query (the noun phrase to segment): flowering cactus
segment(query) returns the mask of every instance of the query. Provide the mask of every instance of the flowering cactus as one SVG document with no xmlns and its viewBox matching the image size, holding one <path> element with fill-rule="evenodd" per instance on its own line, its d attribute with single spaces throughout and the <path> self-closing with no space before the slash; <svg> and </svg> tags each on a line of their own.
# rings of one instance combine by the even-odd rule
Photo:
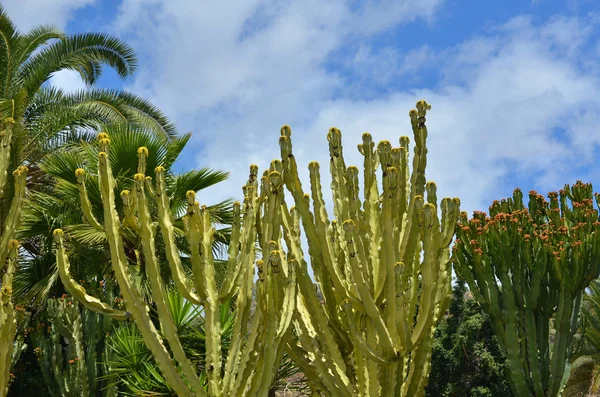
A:
<svg viewBox="0 0 600 397">
<path fill-rule="evenodd" d="M 425 113 L 430 106 L 421 100 L 410 115 L 416 142 L 411 175 L 408 162 L 408 138 L 402 136 L 399 148 L 392 149 L 390 142 L 381 142 L 376 150 L 369 134 L 365 134 L 359 149 L 364 157 L 364 203 L 358 197 L 358 167 L 346 167 L 342 156 L 341 133 L 333 127 L 329 133 L 335 220 L 329 221 L 322 196 L 318 163 L 310 163 L 311 195 L 304 195 L 292 151 L 290 127 L 282 127 L 280 141 L 282 161 L 274 160 L 259 182 L 257 166 L 251 166 L 249 182 L 244 187 L 245 203 L 236 205 L 225 278 L 219 290 L 216 286 L 212 253 L 213 232 L 207 208 L 195 202 L 195 192 L 187 192 L 188 210 L 183 219 L 192 264 L 193 281 L 186 279 L 175 243 L 175 231 L 165 189 L 164 168 L 156 167 L 155 187 L 144 173 L 148 151 L 143 147 L 138 150 L 139 165 L 134 192 L 122 191 L 124 214 L 122 220 L 115 210 L 114 183 L 109 164 L 109 138 L 100 133 L 99 177 L 104 209 L 103 224 L 94 218 L 87 196 L 84 169 L 77 170 L 82 207 L 89 223 L 106 234 L 111 253 L 113 270 L 125 300 L 126 311 L 120 311 L 86 293 L 85 289 L 71 278 L 61 230 L 56 230 L 58 268 L 65 288 L 88 308 L 120 320 L 130 318 L 137 324 L 163 375 L 178 396 L 266 396 L 284 352 L 300 366 L 316 394 L 331 396 L 423 396 L 428 376 L 434 326 L 447 309 L 450 292 L 449 246 L 459 212 L 459 199 L 443 199 L 439 218 L 435 183 L 425 181 L 426 141 Z M 207 391 L 203 387 L 183 351 L 167 307 L 155 251 L 155 228 L 148 209 L 148 197 L 155 198 L 158 222 L 175 285 L 189 301 L 203 306 L 205 315 Z M 129 275 L 121 234 L 124 227 L 135 231 L 141 239 L 142 255 L 163 334 L 159 334 L 149 316 L 148 307 Z M 222 365 L 219 306 L 235 297 L 237 314 L 226 362 Z M 311 266 L 325 302 L 319 302 L 300 243 L 301 224 L 307 236 Z M 262 257 L 256 261 L 258 273 L 256 310 L 250 320 L 256 241 Z M 283 195 L 284 184 L 292 194 L 296 207 L 288 208 Z M 383 191 L 380 197 L 376 174 L 377 166 L 382 165 Z M 290 339 L 295 330 L 297 341 Z M 308 207 L 312 196 L 313 210 Z"/>
<path fill-rule="evenodd" d="M 288 248 L 288 256 L 299 263 L 297 313 L 293 321 L 299 341 L 288 344 L 289 354 L 300 366 L 317 394 L 331 396 L 422 396 L 428 379 L 433 334 L 436 323 L 444 315 L 449 301 L 451 285 L 451 268 L 449 264 L 449 245 L 453 236 L 460 203 L 458 199 L 442 199 L 439 219 L 435 183 L 425 181 L 427 129 L 425 125 L 426 111 L 431 107 L 424 101 L 419 101 L 416 109 L 409 112 L 415 141 L 412 174 L 409 168 L 408 137 L 400 137 L 400 148 L 395 148 L 387 141 L 380 142 L 376 150 L 370 134 L 364 134 L 358 148 L 363 157 L 364 201 L 359 200 L 358 167 L 346 167 L 342 153 L 341 132 L 335 128 L 330 129 L 328 136 L 331 160 L 330 164 L 335 220 L 329 220 L 322 195 L 318 163 L 310 163 L 310 195 L 304 193 L 298 174 L 296 161 L 292 153 L 291 132 L 288 126 L 282 127 L 280 142 L 284 181 L 296 204 L 290 211 L 284 206 L 284 233 Z M 306 235 L 311 266 L 324 302 L 320 302 L 310 278 L 300 243 L 300 223 Z M 381 165 L 383 191 L 380 196 L 376 173 Z"/>
<path fill-rule="evenodd" d="M 511 385 L 516 396 L 554 397 L 559 395 L 569 375 L 572 341 L 576 329 L 582 295 L 585 289 L 600 273 L 600 224 L 597 210 L 593 205 L 592 185 L 578 182 L 571 188 L 567 185 L 559 192 L 549 192 L 549 202 L 534 191 L 530 191 L 528 209 L 524 205 L 522 192 L 516 188 L 512 198 L 492 203 L 489 216 L 477 211 L 469 221 L 465 212 L 461 214 L 453 256 L 455 269 L 460 277 L 466 280 L 473 295 L 491 317 L 493 329 L 509 361 Z M 596 194 L 596 201 L 600 204 L 600 197 Z M 553 332 L 553 344 L 549 343 Z"/>
<path fill-rule="evenodd" d="M 263 182 L 263 189 L 259 198 L 256 178 L 257 167 L 251 167 L 250 180 L 244 189 L 246 196 L 243 204 L 234 203 L 234 217 L 225 278 L 219 290 L 216 283 L 212 248 L 214 233 L 207 207 L 197 204 L 194 191 L 187 192 L 188 210 L 183 219 L 185 232 L 190 248 L 193 280 L 187 280 L 175 241 L 172 213 L 165 187 L 165 169 L 160 166 L 155 169 L 155 187 L 145 173 L 148 150 L 142 147 L 138 151 L 138 172 L 134 178 L 134 189 L 121 191 L 124 210 L 122 219 L 117 213 L 114 193 L 115 183 L 109 161 L 110 138 L 102 132 L 99 136 L 99 181 L 104 211 L 102 223 L 94 218 L 87 195 L 84 169 L 76 170 L 82 207 L 89 223 L 106 234 L 110 250 L 112 268 L 124 299 L 125 310 L 118 310 L 88 294 L 84 288 L 71 277 L 69 261 L 65 251 L 62 230 L 53 231 L 58 244 L 57 263 L 61 279 L 67 291 L 87 308 L 119 320 L 131 319 L 137 325 L 163 376 L 178 396 L 266 396 L 291 333 L 291 323 L 295 299 L 295 264 L 284 257 L 280 247 L 281 233 L 281 204 L 283 197 L 281 174 L 274 170 Z M 184 297 L 194 304 L 202 305 L 205 318 L 207 389 L 186 356 L 178 336 L 174 321 L 167 305 L 166 292 L 160 273 L 155 244 L 156 225 L 150 217 L 150 199 L 154 199 L 158 215 L 158 223 L 175 284 Z M 152 302 L 156 305 L 161 332 L 156 327 L 149 314 L 150 308 L 135 284 L 128 268 L 128 259 L 124 251 L 122 233 L 126 228 L 138 235 L 141 242 L 141 260 L 150 284 Z M 220 306 L 235 298 L 236 317 L 233 334 L 226 361 L 222 365 L 221 326 L 219 319 Z M 259 275 L 256 310 L 250 318 L 254 274 L 255 244 L 257 235 L 262 247 L 261 258 L 256 263 Z M 245 330 L 250 321 L 250 331 Z"/>
<path fill-rule="evenodd" d="M 23 166 L 18 168 L 13 172 L 14 182 L 14 190 L 11 198 L 7 196 L 8 171 L 11 165 L 10 156 L 14 122 L 13 118 L 6 118 L 3 122 L 3 128 L 0 132 L 0 199 L 12 199 L 10 209 L 2 225 L 3 230 L 0 236 L 0 273 L 1 277 L 0 292 L 0 397 L 6 396 L 8 392 L 8 385 L 11 378 L 10 370 L 17 327 L 17 318 L 12 298 L 12 283 L 17 261 L 19 242 L 14 239 L 16 229 L 20 223 L 22 205 L 25 197 L 25 188 L 27 168 Z"/>
</svg>

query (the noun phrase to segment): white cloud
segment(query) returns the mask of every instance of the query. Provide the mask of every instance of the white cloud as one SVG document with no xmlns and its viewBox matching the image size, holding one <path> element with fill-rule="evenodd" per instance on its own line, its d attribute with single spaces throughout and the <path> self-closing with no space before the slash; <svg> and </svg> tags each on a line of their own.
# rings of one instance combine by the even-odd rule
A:
<svg viewBox="0 0 600 397">
<path fill-rule="evenodd" d="M 497 195 L 509 195 L 515 182 L 532 178 L 540 189 L 559 188 L 560 184 L 591 175 L 574 166 L 589 165 L 600 135 L 589 136 L 600 119 L 600 83 L 593 69 L 580 62 L 596 20 L 555 17 L 539 25 L 524 17 L 515 18 L 483 35 L 437 53 L 426 47 L 415 49 L 402 57 L 390 49 L 383 56 L 367 46 L 369 36 L 417 18 L 433 19 L 440 2 L 396 1 L 392 10 L 386 2 L 370 2 L 359 7 L 342 0 L 267 3 L 260 0 L 239 1 L 237 5 L 205 7 L 189 0 L 180 2 L 124 0 L 117 25 L 147 59 L 130 89 L 152 99 L 186 129 L 192 129 L 198 153 L 195 166 L 209 166 L 231 171 L 231 180 L 207 191 L 201 201 L 211 202 L 228 197 L 240 198 L 249 163 L 257 163 L 264 170 L 271 159 L 279 157 L 278 134 L 281 124 L 292 124 L 295 153 L 302 168 L 314 159 L 323 165 L 322 176 L 328 176 L 327 129 L 334 124 L 343 131 L 347 164 L 361 164 L 356 147 L 362 133 L 369 130 L 376 140 L 388 139 L 397 145 L 399 135 L 410 135 L 408 112 L 418 99 L 425 99 L 434 106 L 429 115 L 429 156 L 427 176 L 439 182 L 439 196 L 460 196 L 466 209 L 484 208 Z M 388 73 L 381 78 L 402 78 L 402 73 L 415 73 L 414 64 L 434 60 L 440 70 L 440 80 L 429 89 L 415 88 L 402 92 L 394 92 L 361 101 L 357 92 L 348 98 L 346 88 L 353 84 L 327 66 L 349 44 L 360 53 L 352 53 L 349 62 L 361 73 L 377 72 Z M 566 130 L 560 140 L 554 132 L 557 128 Z"/>
<path fill-rule="evenodd" d="M 66 27 L 67 23 L 71 17 L 74 10 L 93 4 L 96 0 L 3 0 L 2 4 L 9 16 L 15 24 L 18 30 L 25 32 L 38 25 L 54 25 L 62 29 Z"/>
<path fill-rule="evenodd" d="M 50 80 L 50 84 L 61 89 L 65 92 L 76 92 L 81 90 L 86 89 L 86 85 L 78 72 L 70 70 L 62 70 L 53 74 Z"/>
<path fill-rule="evenodd" d="M 2 5 L 18 30 L 23 33 L 28 32 L 31 28 L 42 25 L 53 25 L 64 30 L 74 11 L 85 6 L 93 4 L 96 0 L 3 0 Z M 60 88 L 67 92 L 72 92 L 87 88 L 77 72 L 70 70 L 63 70 L 54 74 L 50 80 L 50 84 Z"/>
</svg>

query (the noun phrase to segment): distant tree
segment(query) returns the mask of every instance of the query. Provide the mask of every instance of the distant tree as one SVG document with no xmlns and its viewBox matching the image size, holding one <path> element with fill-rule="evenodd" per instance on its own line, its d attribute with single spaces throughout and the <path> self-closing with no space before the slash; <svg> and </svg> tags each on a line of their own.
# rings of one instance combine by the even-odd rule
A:
<svg viewBox="0 0 600 397">
<path fill-rule="evenodd" d="M 490 326 L 489 318 L 471 296 L 463 280 L 457 280 L 453 289 L 453 295 L 448 314 L 440 323 L 436 331 L 432 353 L 432 366 L 426 396 L 437 397 L 445 396 L 484 397 L 507 397 L 512 395 L 510 386 L 506 379 L 506 361 Z"/>
</svg>

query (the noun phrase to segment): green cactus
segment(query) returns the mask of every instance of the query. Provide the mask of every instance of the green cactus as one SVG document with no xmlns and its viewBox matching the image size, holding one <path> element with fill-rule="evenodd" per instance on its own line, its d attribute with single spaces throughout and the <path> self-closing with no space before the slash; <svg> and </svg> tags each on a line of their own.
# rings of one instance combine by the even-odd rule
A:
<svg viewBox="0 0 600 397">
<path fill-rule="evenodd" d="M 467 282 L 474 297 L 490 315 L 493 329 L 509 361 L 510 382 L 515 396 L 555 397 L 559 395 L 569 375 L 572 342 L 577 326 L 581 298 L 585 288 L 600 275 L 600 224 L 597 210 L 593 207 L 592 185 L 578 182 L 571 188 L 567 185 L 559 192 L 548 193 L 549 202 L 534 191 L 529 192 L 528 209 L 524 205 L 522 192 L 516 188 L 512 198 L 492 203 L 489 218 L 484 212 L 475 212 L 472 219 L 468 220 L 466 213 L 462 213 L 457 228 L 457 238 L 453 251 L 453 262 L 458 275 Z M 600 204 L 600 197 L 596 194 L 596 201 Z"/>
<path fill-rule="evenodd" d="M 78 302 L 64 294 L 61 298 L 48 300 L 45 316 L 47 323 L 39 322 L 32 336 L 35 346 L 35 351 L 47 388 L 52 396 L 61 397 L 86 397 L 97 396 L 101 389 L 104 396 L 114 396 L 114 388 L 100 385 L 99 378 L 101 365 L 98 361 L 102 361 L 98 354 L 98 349 L 102 350 L 102 343 L 105 335 L 110 329 L 110 318 L 78 307 Z"/>
<path fill-rule="evenodd" d="M 91 295 L 71 277 L 63 240 L 63 231 L 57 228 L 54 233 L 57 243 L 57 263 L 61 280 L 67 291 L 87 308 L 118 320 L 133 319 L 164 378 L 178 396 L 266 396 L 291 333 L 291 324 L 295 299 L 295 264 L 284 257 L 280 248 L 283 192 L 281 174 L 274 170 L 264 181 L 260 198 L 257 190 L 256 167 L 251 168 L 250 180 L 244 189 L 246 195 L 243 205 L 234 203 L 234 220 L 225 278 L 219 290 L 217 286 L 212 251 L 214 232 L 207 209 L 195 202 L 195 191 L 187 192 L 188 212 L 183 218 L 185 232 L 189 245 L 194 280 L 187 280 L 175 242 L 176 233 L 165 188 L 165 169 L 159 166 L 155 169 L 156 183 L 152 186 L 152 179 L 144 175 L 148 150 L 142 147 L 138 151 L 138 172 L 135 176 L 133 192 L 126 190 L 121 192 L 124 210 L 123 219 L 118 216 L 115 204 L 115 183 L 109 163 L 110 139 L 102 132 L 99 136 L 99 184 L 104 210 L 102 222 L 95 219 L 88 206 L 84 169 L 76 170 L 83 208 L 89 223 L 104 231 L 110 248 L 112 268 L 124 299 L 125 311 L 115 309 Z M 172 316 L 169 311 L 155 250 L 155 237 L 157 225 L 165 242 L 166 254 L 175 284 L 184 297 L 191 302 L 202 306 L 205 318 L 207 390 L 182 348 Z M 151 299 L 156 308 L 160 331 L 151 318 L 149 305 L 135 286 L 123 246 L 123 230 L 136 233 L 142 243 L 139 258 L 151 285 Z M 229 302 L 233 297 L 237 311 L 232 339 L 224 366 L 222 362 L 220 306 Z M 257 234 L 262 246 L 262 258 L 256 262 L 259 278 L 256 288 L 257 306 L 250 318 L 254 276 L 255 244 Z M 151 197 L 155 202 L 158 212 L 158 225 L 151 219 L 149 209 Z M 239 219 L 243 207 L 243 222 Z"/>
<path fill-rule="evenodd" d="M 1 277 L 0 292 L 0 397 L 5 397 L 8 392 L 8 385 L 11 378 L 10 370 L 17 328 L 17 318 L 12 298 L 12 283 L 17 264 L 19 242 L 14 239 L 16 229 L 20 223 L 22 205 L 25 197 L 25 188 L 27 168 L 23 166 L 19 167 L 13 172 L 14 182 L 14 191 L 12 191 L 12 198 L 7 194 L 8 171 L 11 165 L 11 154 L 14 122 L 13 118 L 6 118 L 3 122 L 3 128 L 0 132 L 0 200 L 8 198 L 12 200 L 8 213 L 2 221 L 3 230 L 0 236 L 0 273 Z"/>
<path fill-rule="evenodd" d="M 432 340 L 435 325 L 444 314 L 449 301 L 451 285 L 450 245 L 459 211 L 459 199 L 443 199 L 439 219 L 435 184 L 425 180 L 427 130 L 424 117 L 430 106 L 424 101 L 420 101 L 410 115 L 415 141 L 412 175 L 409 171 L 408 137 L 400 137 L 400 148 L 395 148 L 387 141 L 380 142 L 376 150 L 370 134 L 364 134 L 358 149 L 364 157 L 363 175 L 364 187 L 362 204 L 359 198 L 358 167 L 346 167 L 342 154 L 341 132 L 333 127 L 328 134 L 335 220 L 329 220 L 322 195 L 318 163 L 310 163 L 310 195 L 303 192 L 291 144 L 289 126 L 282 127 L 280 142 L 284 182 L 295 200 L 295 208 L 283 207 L 285 237 L 288 247 L 288 257 L 299 262 L 297 312 L 294 321 L 298 342 L 288 343 L 288 352 L 301 368 L 311 384 L 315 394 L 330 396 L 422 396 L 428 379 Z M 308 273 L 308 268 L 300 242 L 300 222 L 308 241 L 308 253 L 316 281 L 325 302 L 320 302 Z M 375 171 L 381 165 L 383 190 L 380 194 Z"/>
</svg>

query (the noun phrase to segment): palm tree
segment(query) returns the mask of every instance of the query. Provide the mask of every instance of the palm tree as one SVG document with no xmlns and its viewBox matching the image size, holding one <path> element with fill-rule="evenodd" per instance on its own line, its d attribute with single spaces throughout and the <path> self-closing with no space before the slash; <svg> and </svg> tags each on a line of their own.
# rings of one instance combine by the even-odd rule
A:
<svg viewBox="0 0 600 397">
<path fill-rule="evenodd" d="M 129 93 L 113 90 L 91 89 L 73 93 L 66 93 L 49 85 L 48 80 L 59 70 L 73 70 L 77 72 L 90 88 L 97 82 L 105 66 L 112 67 L 122 79 L 130 77 L 136 68 L 137 62 L 133 49 L 118 39 L 105 34 L 87 33 L 68 36 L 52 26 L 39 26 L 26 33 L 18 32 L 4 9 L 0 5 L 0 121 L 12 119 L 15 123 L 10 144 L 10 164 L 7 171 L 8 181 L 0 199 L 0 229 L 3 230 L 13 194 L 12 172 L 17 166 L 26 165 L 29 169 L 27 185 L 30 191 L 55 184 L 40 169 L 39 162 L 47 154 L 70 142 L 86 131 L 105 124 L 126 122 L 146 129 L 165 143 L 177 136 L 174 125 L 155 107 L 147 101 Z M 25 262 L 45 260 L 29 256 Z"/>
<path fill-rule="evenodd" d="M 136 68 L 137 62 L 133 49 L 118 39 L 105 34 L 87 33 L 68 36 L 51 26 L 39 26 L 25 34 L 19 33 L 0 4 L 0 120 L 9 117 L 15 120 L 11 152 L 12 165 L 8 170 L 9 179 L 15 167 L 24 164 L 29 168 L 27 187 L 29 191 L 36 190 L 51 196 L 52 177 L 44 173 L 39 164 L 44 156 L 89 135 L 89 131 L 104 125 L 125 122 L 143 129 L 165 145 L 172 140 L 181 143 L 183 139 L 176 139 L 176 129 L 167 117 L 147 101 L 132 94 L 115 90 L 93 88 L 74 93 L 66 93 L 47 84 L 52 75 L 61 70 L 76 70 L 89 87 L 96 83 L 106 65 L 114 69 L 122 79 L 130 77 Z M 12 182 L 10 178 L 4 196 L 0 198 L 0 229 L 4 223 L 12 197 Z M 30 261 L 45 261 L 42 257 L 29 257 Z M 23 243 L 30 246 L 39 236 Z M 36 200 L 49 197 L 33 194 Z M 35 250 L 26 252 L 35 256 Z M 64 216 L 57 213 L 57 220 Z"/>
<path fill-rule="evenodd" d="M 24 209 L 20 236 L 23 242 L 24 260 L 14 282 L 14 293 L 17 301 L 33 306 L 42 306 L 49 294 L 59 296 L 64 292 L 60 284 L 53 251 L 52 232 L 55 228 L 61 228 L 68 232 L 73 270 L 79 280 L 111 282 L 109 258 L 105 244 L 105 234 L 84 221 L 80 203 L 75 171 L 78 167 L 88 169 L 87 187 L 96 219 L 102 220 L 102 204 L 96 178 L 98 148 L 93 142 L 95 135 L 90 132 L 79 134 L 80 142 L 69 144 L 47 155 L 40 163 L 40 169 L 55 182 L 38 186 Z M 205 168 L 178 173 L 172 172 L 172 167 L 192 135 L 188 134 L 165 141 L 146 129 L 126 124 L 118 124 L 105 128 L 111 138 L 111 163 L 119 191 L 133 186 L 133 177 L 137 171 L 137 157 L 134 155 L 139 147 L 143 146 L 149 149 L 148 170 L 161 165 L 167 170 L 166 181 L 175 218 L 182 216 L 186 206 L 185 193 L 189 190 L 199 191 L 227 179 L 227 173 Z M 222 250 L 228 240 L 230 229 L 226 226 L 232 222 L 231 201 L 227 200 L 210 206 L 213 222 L 223 226 L 219 229 L 215 253 Z M 126 248 L 132 263 L 135 264 L 139 243 L 135 234 L 125 234 L 127 244 Z M 180 248 L 184 264 L 188 262 L 181 219 L 174 223 L 181 240 Z M 166 281 L 170 280 L 170 271 L 165 264 L 163 275 Z M 144 272 L 140 272 L 140 287 L 144 288 Z M 123 209 L 120 202 L 118 210 L 122 215 Z M 159 243 L 157 253 L 163 252 Z"/>
<path fill-rule="evenodd" d="M 40 173 L 36 166 L 37 162 L 49 151 L 61 145 L 74 132 L 87 128 L 95 128 L 100 124 L 126 121 L 146 127 L 159 136 L 169 139 L 176 135 L 175 127 L 159 110 L 147 101 L 128 93 L 114 90 L 95 89 L 72 93 L 66 93 L 47 84 L 54 73 L 63 70 L 73 70 L 78 72 L 84 82 L 90 87 L 94 85 L 102 74 L 103 66 L 108 65 L 123 79 L 130 77 L 136 68 L 137 62 L 133 49 L 115 37 L 100 33 L 86 33 L 67 36 L 53 26 L 39 26 L 24 34 L 18 31 L 0 4 L 0 119 L 11 118 L 16 121 L 13 134 L 11 158 L 13 163 L 9 173 L 17 166 L 25 164 L 30 168 L 29 181 L 35 181 L 40 178 Z M 0 204 L 0 220 L 4 219 L 4 215 L 11 196 L 10 192 Z M 13 185 L 9 179 L 8 186 Z"/>
</svg>

